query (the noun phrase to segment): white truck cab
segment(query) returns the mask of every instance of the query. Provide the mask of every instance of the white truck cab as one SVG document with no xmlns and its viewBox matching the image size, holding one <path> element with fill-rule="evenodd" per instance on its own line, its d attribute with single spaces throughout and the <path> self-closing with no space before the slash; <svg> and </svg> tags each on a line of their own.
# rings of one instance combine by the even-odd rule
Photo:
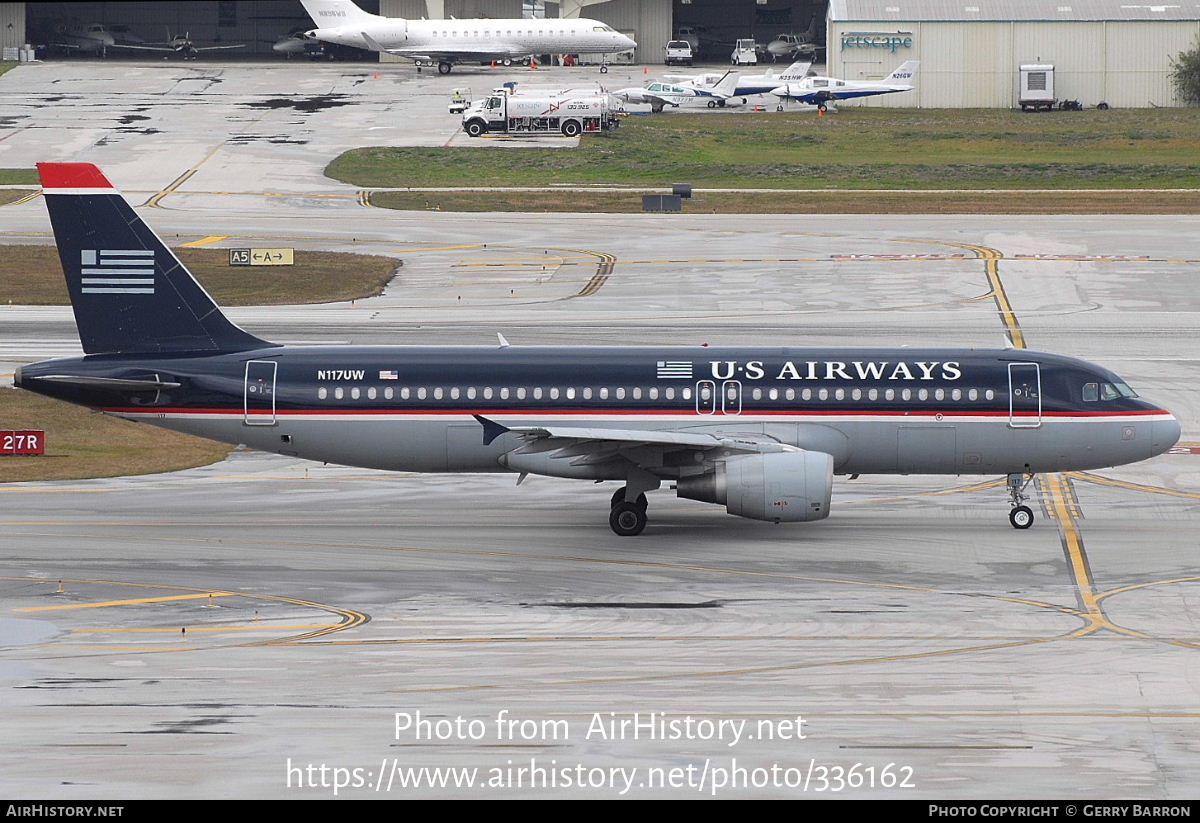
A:
<svg viewBox="0 0 1200 823">
<path fill-rule="evenodd" d="M 758 48 L 755 40 L 751 38 L 745 39 L 738 39 L 731 54 L 731 63 L 734 65 L 757 65 L 758 61 Z"/>
</svg>

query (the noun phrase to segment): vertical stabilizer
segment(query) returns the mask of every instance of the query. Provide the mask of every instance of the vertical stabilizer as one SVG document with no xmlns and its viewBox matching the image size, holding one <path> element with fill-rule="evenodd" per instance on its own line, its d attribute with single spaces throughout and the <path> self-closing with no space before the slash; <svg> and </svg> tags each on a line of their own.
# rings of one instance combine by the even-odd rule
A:
<svg viewBox="0 0 1200 823">
<path fill-rule="evenodd" d="M 227 319 L 210 296 L 169 249 L 140 218 L 95 165 L 88 163 L 39 163 L 39 173 L 83 349 L 87 354 L 238 351 L 272 345 L 243 331 Z"/>
<path fill-rule="evenodd" d="M 906 86 L 916 86 L 916 77 L 920 61 L 914 60 L 910 60 L 905 62 L 884 79 L 883 83 L 888 84 Z"/>
<path fill-rule="evenodd" d="M 377 21 L 380 17 L 364 11 L 350 0 L 301 0 L 302 5 L 318 28 L 331 28 Z"/>
</svg>

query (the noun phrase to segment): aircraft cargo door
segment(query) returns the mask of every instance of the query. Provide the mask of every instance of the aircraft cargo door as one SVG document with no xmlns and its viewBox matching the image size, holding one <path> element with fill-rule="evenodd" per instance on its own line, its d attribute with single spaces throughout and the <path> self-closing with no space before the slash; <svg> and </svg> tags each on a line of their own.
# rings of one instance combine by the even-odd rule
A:
<svg viewBox="0 0 1200 823">
<path fill-rule="evenodd" d="M 938 426 L 902 426 L 897 430 L 898 462 L 899 472 L 903 474 L 936 473 L 945 473 L 954 472 L 956 467 L 956 430 L 954 426 L 942 425 Z"/>
<path fill-rule="evenodd" d="M 247 361 L 245 371 L 244 394 L 244 425 L 259 425 L 266 426 L 275 425 L 276 419 L 275 392 L 277 363 L 273 361 Z"/>
</svg>

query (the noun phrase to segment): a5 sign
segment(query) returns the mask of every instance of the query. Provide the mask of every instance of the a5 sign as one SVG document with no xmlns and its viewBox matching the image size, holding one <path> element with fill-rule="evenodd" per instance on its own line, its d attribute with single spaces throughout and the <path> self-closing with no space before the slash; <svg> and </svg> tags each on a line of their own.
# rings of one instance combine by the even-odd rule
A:
<svg viewBox="0 0 1200 823">
<path fill-rule="evenodd" d="M 39 455 L 45 453 L 45 440 L 44 431 L 38 430 L 0 430 L 0 455 L 4 456 L 17 455 Z"/>
</svg>

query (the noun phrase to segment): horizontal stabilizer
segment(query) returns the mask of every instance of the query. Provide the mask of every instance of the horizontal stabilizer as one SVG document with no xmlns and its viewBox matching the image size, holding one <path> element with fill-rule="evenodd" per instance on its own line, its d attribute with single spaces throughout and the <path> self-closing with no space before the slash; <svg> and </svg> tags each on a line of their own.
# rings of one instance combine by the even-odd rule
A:
<svg viewBox="0 0 1200 823">
<path fill-rule="evenodd" d="M 115 390 L 132 391 L 154 391 L 178 388 L 181 384 L 176 382 L 146 379 L 129 379 L 68 375 L 44 375 L 40 376 L 31 376 L 23 379 L 99 388 L 107 388 Z"/>
</svg>

